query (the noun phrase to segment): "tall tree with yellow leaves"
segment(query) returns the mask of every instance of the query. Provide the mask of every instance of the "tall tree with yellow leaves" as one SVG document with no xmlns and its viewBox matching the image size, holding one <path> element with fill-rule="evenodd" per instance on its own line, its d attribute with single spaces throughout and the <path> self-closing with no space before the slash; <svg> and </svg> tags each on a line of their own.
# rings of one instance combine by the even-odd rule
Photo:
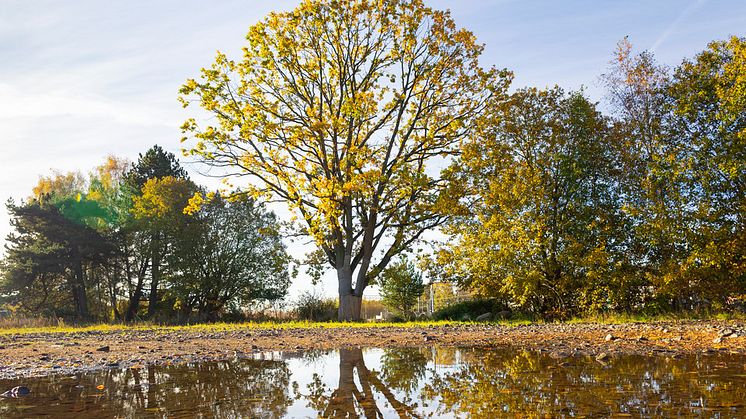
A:
<svg viewBox="0 0 746 419">
<path fill-rule="evenodd" d="M 304 223 L 304 230 L 324 252 L 327 263 L 338 272 L 339 320 L 359 320 L 362 292 L 397 254 L 410 248 L 426 231 L 442 224 L 445 218 L 437 209 L 446 186 L 431 163 L 454 154 L 460 141 L 470 135 L 477 117 L 489 97 L 503 94 L 510 80 L 509 72 L 482 69 L 477 61 L 483 49 L 470 31 L 457 28 L 449 13 L 425 7 L 422 0 L 354 1 L 307 0 L 291 12 L 271 14 L 250 28 L 242 60 L 234 61 L 219 52 L 214 65 L 203 70 L 200 80 L 188 80 L 180 91 L 185 106 L 195 102 L 214 117 L 215 124 L 204 126 L 190 118 L 182 128 L 193 137 L 186 152 L 210 165 L 228 170 L 228 176 L 250 176 L 249 192 L 285 202 Z"/>
</svg>

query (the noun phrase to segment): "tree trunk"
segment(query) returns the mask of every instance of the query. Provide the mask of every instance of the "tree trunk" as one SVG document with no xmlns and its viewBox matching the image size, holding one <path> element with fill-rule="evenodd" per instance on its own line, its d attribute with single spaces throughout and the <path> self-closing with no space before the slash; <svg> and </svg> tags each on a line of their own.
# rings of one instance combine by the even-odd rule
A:
<svg viewBox="0 0 746 419">
<path fill-rule="evenodd" d="M 353 294 L 339 295 L 339 300 L 338 321 L 352 321 L 356 322 L 361 320 L 361 309 L 362 297 Z"/>
<path fill-rule="evenodd" d="M 138 283 L 135 290 L 130 298 L 126 314 L 125 315 L 125 322 L 132 322 L 135 318 L 139 307 L 139 303 L 142 296 L 142 284 Z"/>
<path fill-rule="evenodd" d="M 324 411 L 322 417 L 358 417 L 355 404 L 356 400 L 355 395 L 359 393 L 354 377 L 354 371 L 357 366 L 363 362 L 362 353 L 361 349 L 340 349 L 339 378 L 338 388 L 333 392 L 329 400 L 329 404 Z M 372 418 L 377 416 L 368 416 Z M 374 398 L 370 401 L 374 402 Z"/>
<path fill-rule="evenodd" d="M 109 298 L 109 302 L 112 308 L 113 318 L 114 321 L 118 321 L 122 320 L 121 315 L 119 312 L 117 305 L 117 289 L 115 277 L 118 270 L 118 265 L 115 261 L 111 271 L 107 271 L 107 279 Z"/>
<path fill-rule="evenodd" d="M 152 276 L 151 281 L 151 287 L 148 302 L 148 308 L 147 315 L 150 319 L 155 313 L 157 309 L 158 297 L 158 288 L 160 280 L 160 256 L 157 249 L 154 255 L 153 254 L 151 269 Z"/>
<path fill-rule="evenodd" d="M 86 292 L 82 262 L 79 260 L 75 262 L 74 269 L 73 282 L 71 285 L 73 297 L 76 308 L 76 313 L 79 319 L 85 321 L 90 320 L 90 314 L 88 308 L 87 296 Z"/>
<path fill-rule="evenodd" d="M 352 288 L 352 279 L 353 273 L 349 266 L 344 266 L 337 268 L 339 300 L 338 317 L 338 321 L 361 321 L 362 286 L 359 291 Z"/>
<path fill-rule="evenodd" d="M 137 273 L 137 281 L 135 285 L 134 291 L 131 290 L 128 306 L 125 315 L 125 321 L 130 322 L 134 321 L 139 308 L 140 301 L 143 295 L 144 277 L 149 265 L 147 259 L 140 263 Z M 131 285 L 131 278 L 129 262 L 127 262 L 128 281 Z"/>
</svg>

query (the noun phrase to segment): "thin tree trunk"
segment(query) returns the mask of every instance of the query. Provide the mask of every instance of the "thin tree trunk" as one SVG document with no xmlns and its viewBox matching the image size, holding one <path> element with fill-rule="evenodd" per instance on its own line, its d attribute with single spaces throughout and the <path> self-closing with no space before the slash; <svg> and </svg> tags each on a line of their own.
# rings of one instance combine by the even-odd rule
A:
<svg viewBox="0 0 746 419">
<path fill-rule="evenodd" d="M 86 321 L 90 319 L 90 314 L 88 308 L 88 304 L 83 271 L 82 261 L 76 260 L 74 267 L 73 283 L 71 285 L 73 297 L 76 307 L 76 313 L 79 319 L 83 321 Z"/>
<path fill-rule="evenodd" d="M 135 320 L 136 315 L 139 308 L 139 303 L 142 296 L 142 288 L 141 279 L 139 279 L 135 290 L 131 296 L 129 300 L 127 311 L 125 315 L 125 322 L 131 322 Z"/>
<path fill-rule="evenodd" d="M 158 295 L 158 290 L 160 279 L 160 259 L 159 248 L 153 253 L 151 271 L 152 274 L 150 291 L 148 303 L 148 310 L 147 315 L 150 319 L 155 313 L 157 309 L 157 305 L 159 300 Z"/>
<path fill-rule="evenodd" d="M 121 314 L 118 309 L 117 304 L 117 296 L 118 292 L 116 284 L 115 276 L 118 269 L 117 263 L 112 267 L 112 272 L 109 272 L 107 276 L 108 282 L 110 305 L 111 303 L 113 316 L 115 321 L 122 321 Z"/>
<path fill-rule="evenodd" d="M 139 270 L 137 273 L 137 282 L 134 290 L 131 294 L 129 299 L 129 303 L 125 315 L 125 321 L 130 322 L 134 321 L 138 311 L 141 298 L 143 294 L 144 277 L 148 266 L 148 262 L 142 262 Z"/>
</svg>

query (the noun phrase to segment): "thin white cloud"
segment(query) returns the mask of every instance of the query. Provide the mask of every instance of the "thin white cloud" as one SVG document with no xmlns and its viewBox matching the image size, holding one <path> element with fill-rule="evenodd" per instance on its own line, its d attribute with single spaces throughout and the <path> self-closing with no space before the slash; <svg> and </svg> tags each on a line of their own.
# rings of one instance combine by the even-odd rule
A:
<svg viewBox="0 0 746 419">
<path fill-rule="evenodd" d="M 708 0 L 696 0 L 685 8 L 663 32 L 659 36 L 650 48 L 651 51 L 655 51 L 662 43 L 666 41 L 683 22 L 696 11 L 702 7 Z"/>
<path fill-rule="evenodd" d="M 0 120 L 16 120 L 20 118 L 32 118 L 37 120 L 50 117 L 63 116 L 83 118 L 105 118 L 110 121 L 139 125 L 164 125 L 174 127 L 179 121 L 172 117 L 165 117 L 164 113 L 140 103 L 127 103 L 114 100 L 90 93 L 60 90 L 35 92 L 18 86 L 0 83 Z"/>
</svg>

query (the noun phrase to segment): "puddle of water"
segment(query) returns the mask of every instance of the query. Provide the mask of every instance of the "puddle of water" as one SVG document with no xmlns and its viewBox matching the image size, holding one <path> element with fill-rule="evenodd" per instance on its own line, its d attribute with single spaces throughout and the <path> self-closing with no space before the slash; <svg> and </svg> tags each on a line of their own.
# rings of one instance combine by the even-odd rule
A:
<svg viewBox="0 0 746 419">
<path fill-rule="evenodd" d="M 548 355 L 514 348 L 475 349 L 435 348 L 398 348 L 394 349 L 347 349 L 318 352 L 276 352 L 255 354 L 248 358 L 226 361 L 97 371 L 71 376 L 57 376 L 20 380 L 0 380 L 0 391 L 24 384 L 32 391 L 29 396 L 13 399 L 0 399 L 0 417 L 64 417 L 87 418 L 112 417 L 267 417 L 480 417 L 525 416 L 570 417 L 595 416 L 665 416 L 743 417 L 746 413 L 746 357 L 739 355 L 691 355 L 678 358 L 634 356 L 616 356 L 603 363 L 589 357 L 554 358 Z"/>
</svg>

